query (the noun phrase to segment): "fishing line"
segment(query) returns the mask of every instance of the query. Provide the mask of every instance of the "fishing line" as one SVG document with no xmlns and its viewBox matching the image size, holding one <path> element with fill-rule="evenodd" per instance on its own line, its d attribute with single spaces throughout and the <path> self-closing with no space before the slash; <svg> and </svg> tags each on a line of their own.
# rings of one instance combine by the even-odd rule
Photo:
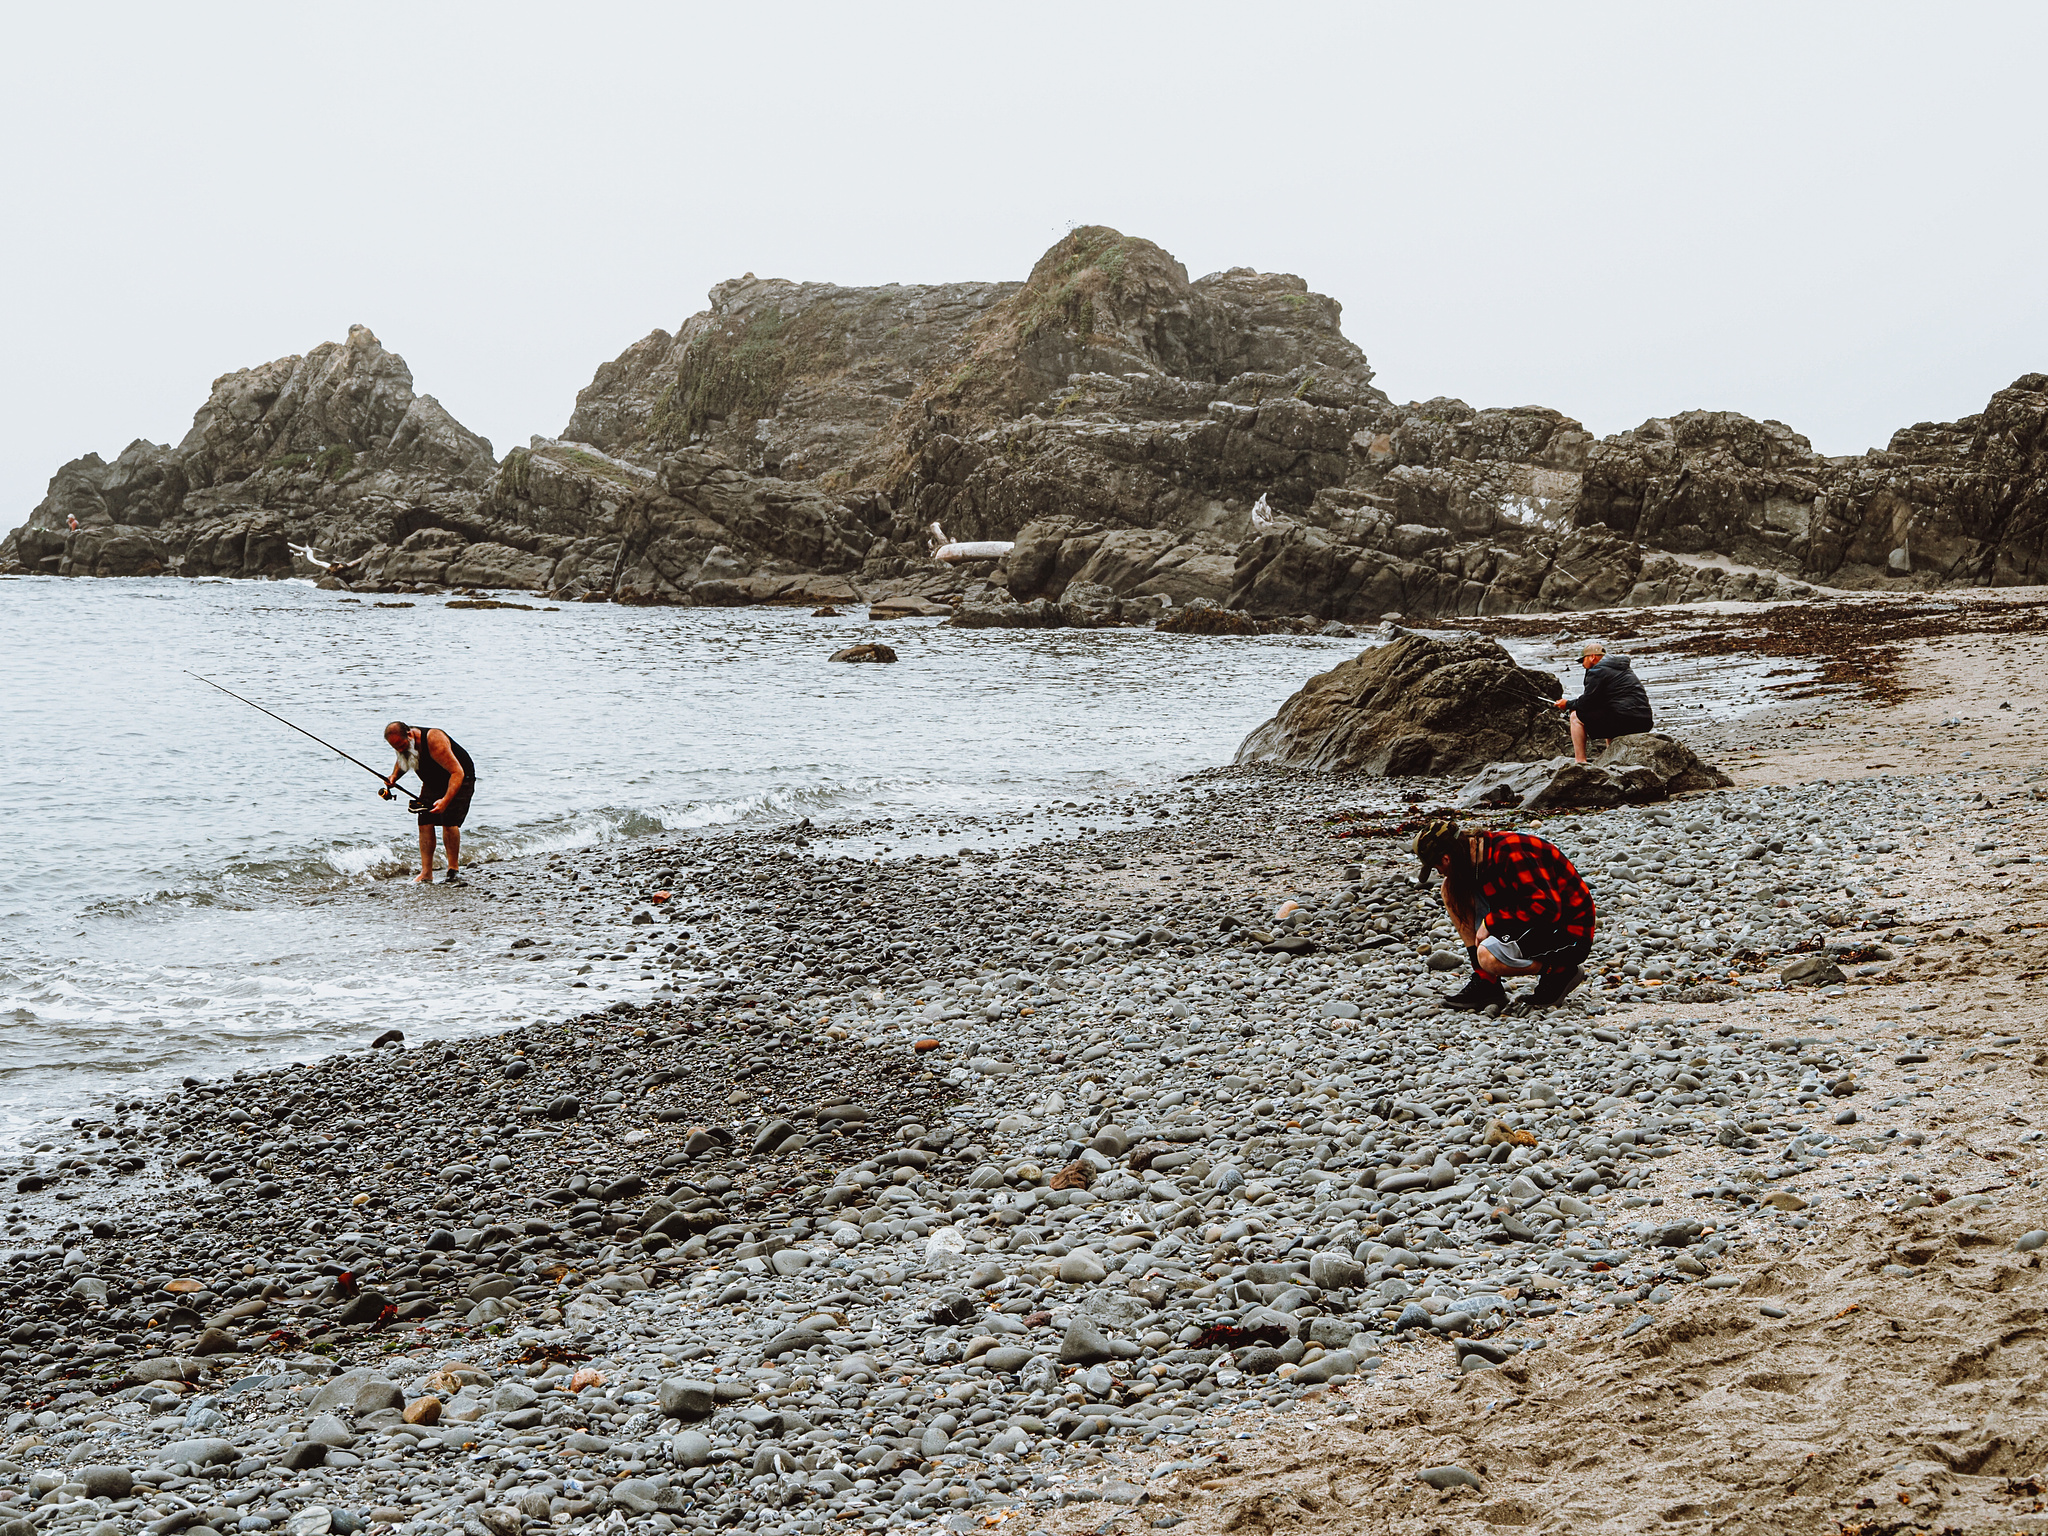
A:
<svg viewBox="0 0 2048 1536">
<path fill-rule="evenodd" d="M 366 763 L 270 710 L 198 674 L 186 670 L 185 674 L 264 714 L 313 741 L 368 772 L 384 786 L 390 788 L 384 775 Z M 419 800 L 407 791 L 414 812 L 423 808 Z"/>
</svg>

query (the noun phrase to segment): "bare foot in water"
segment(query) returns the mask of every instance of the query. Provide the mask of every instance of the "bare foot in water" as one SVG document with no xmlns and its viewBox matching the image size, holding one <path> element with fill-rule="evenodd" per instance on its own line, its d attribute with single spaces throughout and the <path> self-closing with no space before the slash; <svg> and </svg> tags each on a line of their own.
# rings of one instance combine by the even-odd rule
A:
<svg viewBox="0 0 2048 1536">
<path fill-rule="evenodd" d="M 430 884 L 434 882 L 431 873 L 425 872 L 413 878 L 412 884 Z"/>
</svg>

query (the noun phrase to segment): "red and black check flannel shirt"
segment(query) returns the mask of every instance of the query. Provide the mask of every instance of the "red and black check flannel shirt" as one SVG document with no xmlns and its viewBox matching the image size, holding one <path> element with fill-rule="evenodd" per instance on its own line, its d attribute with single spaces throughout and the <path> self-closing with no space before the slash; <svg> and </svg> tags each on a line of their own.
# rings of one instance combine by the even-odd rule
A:
<svg viewBox="0 0 2048 1536">
<path fill-rule="evenodd" d="M 1572 937 L 1590 942 L 1594 934 L 1595 910 L 1590 891 L 1569 858 L 1555 844 L 1530 834 L 1507 832 L 1481 832 L 1473 835 L 1478 847 L 1474 865 L 1481 917 L 1527 923 L 1553 924 Z"/>
</svg>

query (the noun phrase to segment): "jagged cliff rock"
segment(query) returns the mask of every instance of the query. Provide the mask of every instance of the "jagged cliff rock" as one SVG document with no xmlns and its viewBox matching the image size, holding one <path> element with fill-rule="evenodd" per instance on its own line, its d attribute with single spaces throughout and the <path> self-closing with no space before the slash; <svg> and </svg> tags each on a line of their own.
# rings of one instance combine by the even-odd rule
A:
<svg viewBox="0 0 2048 1536">
<path fill-rule="evenodd" d="M 404 364 L 358 327 L 347 342 L 223 378 L 177 449 L 136 442 L 110 465 L 91 455 L 63 467 L 28 523 L 0 545 L 0 566 L 76 573 L 314 573 L 287 545 L 308 542 L 358 586 L 510 585 L 574 596 L 724 603 L 841 594 L 970 594 L 979 620 L 1059 613 L 1069 586 L 1108 591 L 1127 620 L 1200 600 L 1253 614 L 1351 622 L 1807 594 L 1814 586 L 2036 582 L 2048 556 L 2048 376 L 2026 375 L 1963 421 L 1902 429 L 1881 452 L 1827 459 L 1788 426 L 1724 412 L 1692 411 L 1602 439 L 1545 407 L 1478 409 L 1449 398 L 1396 406 L 1340 327 L 1340 307 L 1293 276 L 1236 269 L 1196 279 L 1152 243 L 1095 226 L 1071 231 L 1022 281 L 854 289 L 749 277 L 718 285 L 708 311 L 646 338 L 597 371 L 564 431 L 491 463 L 489 448 L 413 388 Z M 932 522 L 956 539 L 1015 541 L 1001 562 L 942 568 L 927 557 Z"/>
<path fill-rule="evenodd" d="M 711 450 L 747 473 L 846 483 L 846 467 L 864 452 L 925 380 L 948 373 L 967 330 L 1020 284 L 968 283 L 857 288 L 747 277 L 719 284 L 709 295 L 711 307 L 686 321 L 674 336 L 658 329 L 607 364 L 581 393 L 562 437 L 613 454 L 653 459 L 689 445 Z"/>
<path fill-rule="evenodd" d="M 923 530 L 938 521 L 953 538 L 1015 540 L 1001 565 L 961 573 L 956 585 L 986 577 L 1019 603 L 1058 602 L 1071 582 L 1183 605 L 1198 598 L 1263 615 L 1300 614 L 1347 621 L 1801 595 L 1817 583 L 1848 586 L 2037 579 L 2048 529 L 2043 380 L 2031 375 L 1997 396 L 1982 416 L 1899 432 L 1887 451 L 1829 460 L 1784 424 L 1695 411 L 1600 440 L 1562 413 L 1539 407 L 1482 410 L 1445 398 L 1398 407 L 1374 387 L 1367 359 L 1341 332 L 1339 306 L 1293 277 L 1238 269 L 1193 281 L 1164 250 L 1110 230 L 1087 227 L 1056 243 L 1022 284 L 869 291 L 744 280 L 713 292 L 714 307 L 672 339 L 658 333 L 606 368 L 580 397 L 570 431 L 652 465 L 686 437 L 750 470 L 876 497 L 856 520 L 875 534 L 855 579 L 869 583 L 924 572 Z M 934 293 L 948 296 L 920 332 L 914 309 Z M 865 332 L 852 320 L 888 302 Z"/>
<path fill-rule="evenodd" d="M 472 511 L 495 464 L 489 443 L 460 426 L 431 396 L 415 394 L 409 369 L 366 328 L 354 325 L 345 341 L 220 377 L 176 448 L 137 440 L 109 465 L 92 454 L 63 466 L 26 524 L 0 545 L 0 561 L 65 574 L 289 575 L 296 567 L 291 542 L 319 542 L 323 554 L 341 560 L 399 540 L 426 521 Z"/>
</svg>

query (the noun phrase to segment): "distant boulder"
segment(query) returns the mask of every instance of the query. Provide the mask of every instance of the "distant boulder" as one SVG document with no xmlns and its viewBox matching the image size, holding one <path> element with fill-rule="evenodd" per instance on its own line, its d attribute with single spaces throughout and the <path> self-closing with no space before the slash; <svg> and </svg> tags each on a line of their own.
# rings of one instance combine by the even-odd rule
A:
<svg viewBox="0 0 2048 1536">
<path fill-rule="evenodd" d="M 989 587 L 968 594 L 954 612 L 949 625 L 963 628 L 1049 628 L 1064 624 L 1058 606 L 1043 598 L 1015 601 L 1001 588 Z"/>
<path fill-rule="evenodd" d="M 1158 632 L 1193 635 L 1256 635 L 1261 632 L 1258 621 L 1248 612 L 1223 607 L 1206 600 L 1198 600 L 1185 606 L 1173 609 L 1153 626 Z"/>
<path fill-rule="evenodd" d="M 876 642 L 869 642 L 847 647 L 832 654 L 828 659 L 832 662 L 855 663 L 895 663 L 899 656 L 890 646 Z"/>
<path fill-rule="evenodd" d="M 1115 591 L 1104 585 L 1077 579 L 1067 585 L 1059 601 L 1058 610 L 1066 625 L 1076 628 L 1100 628 L 1116 626 L 1121 619 L 1123 606 Z"/>
<path fill-rule="evenodd" d="M 1274 763 L 1327 771 L 1359 771 L 1383 777 L 1461 773 L 1509 757 L 1549 756 L 1569 747 L 1568 729 L 1554 702 L 1563 692 L 1556 676 L 1519 666 L 1498 642 L 1478 634 L 1445 641 L 1405 632 L 1391 644 L 1375 647 L 1312 679 L 1282 705 L 1276 716 L 1249 735 L 1235 756 L 1237 764 Z"/>
</svg>

